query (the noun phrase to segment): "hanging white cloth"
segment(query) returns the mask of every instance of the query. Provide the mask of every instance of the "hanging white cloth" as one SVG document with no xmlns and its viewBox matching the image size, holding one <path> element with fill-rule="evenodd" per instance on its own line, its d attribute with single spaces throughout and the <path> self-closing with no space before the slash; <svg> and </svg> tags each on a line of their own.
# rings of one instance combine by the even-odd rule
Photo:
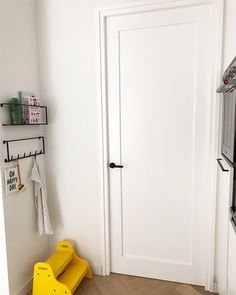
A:
<svg viewBox="0 0 236 295">
<path fill-rule="evenodd" d="M 39 234 L 41 235 L 45 234 L 49 235 L 53 234 L 53 231 L 50 219 L 49 214 L 47 203 L 47 192 L 45 179 L 40 167 L 37 163 L 36 159 L 34 157 L 34 162 L 32 170 L 31 179 L 34 183 L 35 207 L 36 206 L 38 221 L 38 226 Z"/>
</svg>

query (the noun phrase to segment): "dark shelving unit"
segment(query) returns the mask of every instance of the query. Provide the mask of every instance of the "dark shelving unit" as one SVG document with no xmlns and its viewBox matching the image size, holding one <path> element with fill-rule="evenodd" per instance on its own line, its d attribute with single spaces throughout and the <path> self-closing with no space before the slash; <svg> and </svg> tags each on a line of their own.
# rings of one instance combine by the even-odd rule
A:
<svg viewBox="0 0 236 295">
<path fill-rule="evenodd" d="M 2 123 L 2 126 L 35 126 L 48 125 L 48 117 L 47 106 L 42 105 L 38 106 L 23 104 L 16 104 L 20 106 L 33 107 L 38 107 L 42 109 L 44 109 L 44 113 L 45 121 L 40 123 L 22 123 L 18 124 L 8 123 Z M 10 103 L 0 103 L 0 107 L 9 106 L 10 106 Z"/>
<path fill-rule="evenodd" d="M 2 123 L 2 126 L 35 126 L 48 125 L 48 123 L 39 123 L 35 124 L 31 123 L 33 124 L 28 123 L 16 124 L 6 123 Z"/>
</svg>

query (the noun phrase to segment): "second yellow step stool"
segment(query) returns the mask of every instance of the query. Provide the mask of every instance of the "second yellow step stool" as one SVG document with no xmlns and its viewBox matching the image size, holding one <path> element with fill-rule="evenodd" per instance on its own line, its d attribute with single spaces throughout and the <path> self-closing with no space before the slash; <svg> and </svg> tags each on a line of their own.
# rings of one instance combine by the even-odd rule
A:
<svg viewBox="0 0 236 295">
<path fill-rule="evenodd" d="M 55 253 L 45 262 L 40 262 L 35 264 L 34 270 L 33 291 L 33 295 L 72 295 L 84 277 L 88 278 L 92 278 L 92 273 L 89 264 L 84 260 L 78 257 L 75 253 L 73 246 L 70 242 L 62 241 L 57 244 Z"/>
</svg>

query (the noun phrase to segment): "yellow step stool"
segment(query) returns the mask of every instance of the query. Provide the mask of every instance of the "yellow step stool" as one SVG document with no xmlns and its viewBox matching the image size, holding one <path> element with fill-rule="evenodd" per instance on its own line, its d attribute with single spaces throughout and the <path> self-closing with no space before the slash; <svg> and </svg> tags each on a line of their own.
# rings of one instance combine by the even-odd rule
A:
<svg viewBox="0 0 236 295">
<path fill-rule="evenodd" d="M 75 253 L 73 245 L 67 241 L 62 241 L 57 244 L 55 253 L 45 262 L 40 262 L 35 264 L 34 269 L 33 291 L 33 295 L 72 295 L 84 277 L 88 278 L 92 278 L 92 273 L 89 264 L 84 260 L 78 257 Z"/>
</svg>

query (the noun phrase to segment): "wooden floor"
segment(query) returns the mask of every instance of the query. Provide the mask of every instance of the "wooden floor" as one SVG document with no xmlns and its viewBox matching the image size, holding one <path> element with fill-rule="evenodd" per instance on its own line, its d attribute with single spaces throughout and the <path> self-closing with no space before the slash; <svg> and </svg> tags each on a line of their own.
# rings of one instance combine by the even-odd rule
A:
<svg viewBox="0 0 236 295">
<path fill-rule="evenodd" d="M 203 288 L 194 286 L 176 283 L 157 280 L 148 279 L 114 274 L 108 277 L 99 276 L 95 276 L 90 280 L 85 278 L 74 294 L 77 295 L 209 295 L 209 294 L 213 295 L 213 293 L 206 292 Z"/>
<path fill-rule="evenodd" d="M 213 295 L 215 294 L 204 291 L 203 287 L 199 287 L 177 283 L 158 280 L 148 279 L 136 277 L 121 275 L 113 274 L 109 277 L 99 276 L 94 276 L 93 279 L 84 279 L 74 294 L 75 295 Z M 31 293 L 27 295 L 31 295 Z"/>
</svg>

